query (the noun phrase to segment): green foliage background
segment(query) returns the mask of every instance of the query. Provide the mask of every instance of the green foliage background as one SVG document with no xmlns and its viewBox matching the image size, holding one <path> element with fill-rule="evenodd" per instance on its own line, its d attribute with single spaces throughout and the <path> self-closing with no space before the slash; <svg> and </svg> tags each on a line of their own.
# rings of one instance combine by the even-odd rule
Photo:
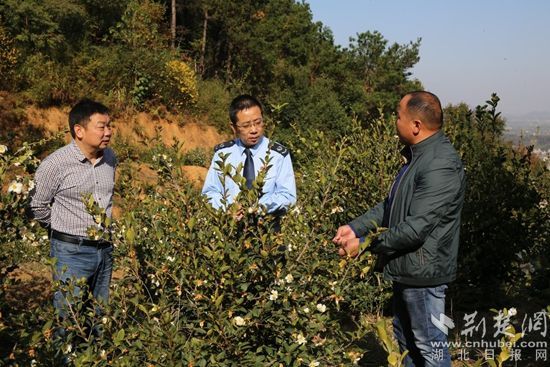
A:
<svg viewBox="0 0 550 367">
<path fill-rule="evenodd" d="M 360 32 L 345 49 L 335 45 L 330 29 L 313 20 L 307 4 L 290 0 L 225 1 L 197 0 L 178 2 L 175 47 L 170 47 L 168 1 L 136 0 L 99 1 L 95 0 L 7 0 L 0 3 L 0 69 L 3 75 L 0 87 L 19 98 L 16 104 L 67 105 L 85 96 L 101 100 L 119 112 L 154 109 L 161 105 L 176 112 L 195 113 L 222 129 L 227 125 L 226 109 L 231 97 L 240 92 L 254 93 L 264 101 L 269 119 L 268 134 L 292 150 L 299 195 L 298 203 L 283 220 L 281 234 L 272 233 L 268 217 L 254 223 L 256 190 L 238 199 L 250 211 L 243 222 L 236 223 L 229 214 L 212 211 L 178 168 L 178 164 L 208 164 L 209 159 L 199 150 L 182 157 L 177 148 L 158 145 L 151 154 L 135 157 L 130 141 L 115 146 L 121 160 L 116 197 L 124 215 L 115 223 L 116 265 L 125 275 L 113 285 L 111 302 L 100 317 L 89 311 L 89 304 L 76 301 L 71 319 L 64 321 L 69 336 L 60 346 L 52 334 L 64 322 L 55 319 L 52 307 L 17 309 L 5 298 L 6 290 L 18 284 L 8 275 L 23 262 L 47 260 L 48 244 L 44 231 L 24 216 L 32 177 L 41 155 L 60 145 L 59 140 L 23 143 L 2 132 L 0 143 L 9 149 L 0 154 L 0 240 L 3 246 L 0 268 L 0 338 L 7 343 L 0 356 L 6 364 L 30 365 L 33 359 L 43 365 L 58 365 L 62 348 L 76 365 L 236 365 L 347 365 L 360 359 L 367 349 L 365 337 L 374 331 L 370 316 L 383 314 L 389 296 L 388 285 L 369 269 L 372 260 L 367 253 L 361 262 L 338 258 L 330 241 L 336 229 L 384 198 L 401 163 L 392 112 L 399 98 L 408 91 L 422 89 L 421 81 L 410 79 L 410 70 L 419 60 L 420 39 L 404 45 L 391 44 L 377 31 Z M 498 303 L 513 295 L 532 301 L 549 294 L 550 178 L 545 164 L 532 154 L 532 147 L 513 147 L 502 140 L 504 121 L 498 113 L 498 96 L 472 110 L 464 105 L 446 107 L 445 130 L 464 160 L 468 179 L 459 262 L 460 273 L 451 295 L 461 306 L 483 298 Z M 159 184 L 151 185 L 134 181 L 131 163 L 138 158 L 159 173 Z M 22 116 L 0 102 L 0 118 L 14 126 L 22 122 Z M 165 66 L 173 61 L 187 65 L 180 76 L 169 72 Z M 100 339 L 90 331 L 94 325 L 104 330 Z M 55 288 L 71 288 L 72 284 L 54 284 Z M 509 306 L 491 303 L 490 307 Z"/>
</svg>

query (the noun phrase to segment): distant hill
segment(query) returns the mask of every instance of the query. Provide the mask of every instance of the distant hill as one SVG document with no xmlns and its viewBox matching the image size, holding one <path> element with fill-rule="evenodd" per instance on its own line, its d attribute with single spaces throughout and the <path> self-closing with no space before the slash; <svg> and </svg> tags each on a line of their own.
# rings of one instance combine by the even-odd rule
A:
<svg viewBox="0 0 550 367">
<path fill-rule="evenodd" d="M 521 129 L 539 127 L 543 128 L 544 127 L 550 129 L 550 111 L 535 111 L 524 114 L 512 114 L 504 116 L 506 120 L 507 127 L 514 129 Z"/>
<path fill-rule="evenodd" d="M 536 150 L 540 150 L 542 154 L 547 156 L 550 155 L 550 112 L 538 111 L 520 115 L 514 115 L 504 116 L 506 120 L 506 126 L 505 139 L 512 141 L 514 144 L 533 145 Z"/>
</svg>

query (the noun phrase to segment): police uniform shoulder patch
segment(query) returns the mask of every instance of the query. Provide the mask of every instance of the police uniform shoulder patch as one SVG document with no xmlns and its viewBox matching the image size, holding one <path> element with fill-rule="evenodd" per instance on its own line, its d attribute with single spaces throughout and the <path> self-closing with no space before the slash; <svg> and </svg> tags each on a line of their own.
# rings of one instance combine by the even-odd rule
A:
<svg viewBox="0 0 550 367">
<path fill-rule="evenodd" d="M 273 142 L 271 145 L 270 149 L 280 154 L 284 157 L 285 157 L 289 154 L 289 150 L 284 146 L 276 142 Z"/>
<path fill-rule="evenodd" d="M 230 147 L 234 145 L 235 143 L 235 141 L 234 140 L 230 140 L 219 144 L 214 147 L 214 151 L 216 152 L 222 149 Z"/>
</svg>

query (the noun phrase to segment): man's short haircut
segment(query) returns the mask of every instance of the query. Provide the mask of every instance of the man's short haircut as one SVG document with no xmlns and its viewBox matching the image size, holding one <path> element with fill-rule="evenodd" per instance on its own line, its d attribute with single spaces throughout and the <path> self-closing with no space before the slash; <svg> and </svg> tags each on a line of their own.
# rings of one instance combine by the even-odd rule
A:
<svg viewBox="0 0 550 367">
<path fill-rule="evenodd" d="M 69 124 L 71 136 L 75 139 L 75 133 L 74 126 L 78 124 L 84 127 L 88 124 L 91 116 L 97 113 L 100 114 L 109 114 L 109 109 L 101 103 L 93 101 L 89 99 L 83 99 L 74 106 L 69 113 Z"/>
<path fill-rule="evenodd" d="M 406 105 L 408 112 L 417 117 L 431 128 L 436 129 L 440 129 L 443 124 L 443 114 L 441 104 L 439 98 L 431 92 L 423 91 L 415 91 L 407 94 L 411 98 L 409 98 Z"/>
<path fill-rule="evenodd" d="M 237 113 L 243 110 L 258 106 L 263 115 L 263 108 L 260 102 L 254 97 L 250 95 L 244 94 L 233 99 L 229 107 L 229 113 L 230 119 L 233 124 L 236 124 L 238 120 Z"/>
</svg>

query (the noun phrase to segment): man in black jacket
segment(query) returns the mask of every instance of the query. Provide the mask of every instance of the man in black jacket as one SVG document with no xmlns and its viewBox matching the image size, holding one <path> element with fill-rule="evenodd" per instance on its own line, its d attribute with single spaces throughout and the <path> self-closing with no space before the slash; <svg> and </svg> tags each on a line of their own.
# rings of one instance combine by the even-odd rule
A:
<svg viewBox="0 0 550 367">
<path fill-rule="evenodd" d="M 341 226 L 333 240 L 339 247 L 340 256 L 356 256 L 361 242 L 368 233 L 380 226 L 388 228 L 371 245 L 370 250 L 384 259 L 384 277 L 393 282 L 394 332 L 402 351 L 410 351 L 405 361 L 407 366 L 450 366 L 450 357 L 446 343 L 445 291 L 448 283 L 456 278 L 461 209 L 463 205 L 465 188 L 465 174 L 460 158 L 441 130 L 443 113 L 439 99 L 432 93 L 420 91 L 407 94 L 401 100 L 398 107 L 396 127 L 400 140 L 405 146 L 401 152 L 406 159 L 395 180 L 386 199 L 347 225 Z"/>
</svg>

